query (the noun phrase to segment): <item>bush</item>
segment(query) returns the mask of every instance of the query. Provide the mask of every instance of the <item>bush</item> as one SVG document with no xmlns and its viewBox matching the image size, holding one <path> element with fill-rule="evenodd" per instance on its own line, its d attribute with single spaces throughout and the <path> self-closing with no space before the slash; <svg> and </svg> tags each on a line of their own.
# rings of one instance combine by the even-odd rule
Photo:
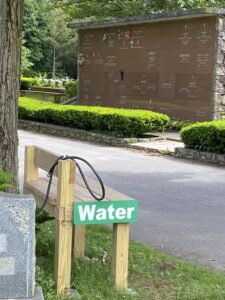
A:
<svg viewBox="0 0 225 300">
<path fill-rule="evenodd" d="M 0 171 L 0 191 L 3 191 L 8 188 L 12 187 L 11 182 L 12 176 L 8 173 L 1 170 Z"/>
<path fill-rule="evenodd" d="M 138 136 L 143 133 L 151 131 L 163 131 L 169 123 L 169 117 L 162 114 L 149 111 L 100 107 L 88 106 L 77 106 L 71 105 L 65 106 L 36 100 L 28 98 L 20 98 L 19 111 L 19 118 L 42 122 L 46 122 L 64 126 L 67 126 L 80 129 L 100 131 L 101 132 L 109 132 L 118 136 Z"/>
<path fill-rule="evenodd" d="M 28 90 L 32 88 L 30 87 L 37 85 L 37 79 L 35 78 L 21 77 L 20 85 L 20 89 L 23 90 Z"/>
<path fill-rule="evenodd" d="M 213 152 L 221 153 L 225 153 L 225 121 L 210 121 L 212 122 L 207 122 L 197 123 L 186 127 L 182 129 L 180 133 L 181 135 L 182 140 L 187 148 L 197 149 L 197 150 Z"/>
<path fill-rule="evenodd" d="M 169 122 L 168 128 L 174 130 L 180 130 L 185 127 L 191 125 L 195 123 L 193 122 L 181 120 L 171 119 L 170 124 Z"/>
<path fill-rule="evenodd" d="M 78 87 L 78 83 L 77 79 L 76 81 L 74 80 L 72 80 L 68 82 L 65 85 L 65 95 L 66 99 L 69 99 L 73 97 L 77 96 Z"/>
</svg>

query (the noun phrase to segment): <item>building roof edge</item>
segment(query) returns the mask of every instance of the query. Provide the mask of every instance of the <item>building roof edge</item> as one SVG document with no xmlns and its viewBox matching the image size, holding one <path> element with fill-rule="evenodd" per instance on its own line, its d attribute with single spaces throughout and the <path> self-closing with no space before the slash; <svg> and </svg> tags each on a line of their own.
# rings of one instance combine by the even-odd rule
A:
<svg viewBox="0 0 225 300">
<path fill-rule="evenodd" d="M 81 29 L 89 29 L 102 28 L 119 26 L 123 26 L 131 24 L 139 24 L 155 22 L 159 22 L 173 20 L 186 19 L 191 18 L 195 18 L 219 15 L 225 15 L 225 9 L 221 8 L 200 8 L 198 9 L 184 10 L 174 11 L 172 12 L 156 13 L 140 16 L 132 16 L 115 19 L 98 20 L 92 21 L 86 21 L 76 22 L 68 24 L 68 28 Z"/>
</svg>

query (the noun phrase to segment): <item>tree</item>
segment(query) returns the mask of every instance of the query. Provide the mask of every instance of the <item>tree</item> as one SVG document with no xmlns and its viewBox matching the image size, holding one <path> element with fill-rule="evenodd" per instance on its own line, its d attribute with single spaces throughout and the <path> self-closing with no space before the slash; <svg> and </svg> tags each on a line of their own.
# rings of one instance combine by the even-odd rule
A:
<svg viewBox="0 0 225 300">
<path fill-rule="evenodd" d="M 25 42 L 25 41 L 26 40 L 22 39 L 21 57 L 21 74 L 24 75 L 25 73 L 30 71 L 30 69 L 33 65 L 33 64 L 30 60 L 31 54 L 31 50 L 24 46 Z"/>
<path fill-rule="evenodd" d="M 66 16 L 63 11 L 59 8 L 55 8 L 49 15 L 48 20 L 48 24 L 49 32 L 51 40 L 53 52 L 53 59 L 52 78 L 55 79 L 56 75 L 56 71 L 62 72 L 68 75 L 73 75 L 70 77 L 74 77 L 76 68 L 75 65 L 76 61 L 76 57 L 75 44 L 77 40 L 75 35 L 75 31 L 71 31 L 67 26 Z M 67 68 L 67 63 L 69 59 L 70 68 L 72 65 L 74 69 L 73 74 L 67 74 L 70 72 Z M 72 58 L 72 60 L 68 58 Z"/>
<path fill-rule="evenodd" d="M 38 74 L 38 72 L 51 72 L 52 61 L 51 59 L 52 55 L 51 42 L 49 34 L 48 25 L 48 19 L 46 14 L 50 12 L 48 8 L 46 12 L 42 9 L 42 2 L 35 0 L 25 0 L 24 11 L 23 26 L 24 46 L 31 51 L 29 60 L 33 65 L 32 69 L 34 73 Z"/>
<path fill-rule="evenodd" d="M 65 0 L 60 1 L 46 0 L 25 0 L 24 17 L 24 24 L 23 28 L 24 34 L 24 48 L 31 50 L 29 60 L 34 65 L 29 70 L 25 72 L 25 75 L 36 75 L 39 73 L 47 73 L 50 78 L 53 72 L 53 62 L 55 62 L 58 76 L 59 74 L 72 77 L 76 76 L 76 39 L 75 31 L 67 28 L 67 23 L 72 19 L 62 10 L 63 2 Z"/>
<path fill-rule="evenodd" d="M 74 19 L 82 19 L 85 17 L 103 18 L 114 17 L 121 17 L 128 16 L 141 15 L 148 14 L 154 12 L 171 11 L 181 9 L 188 9 L 204 7 L 216 7 L 214 6 L 223 7 L 224 5 L 224 0 L 150 0 L 85 0 L 60 0 L 61 4 L 67 13 Z"/>
<path fill-rule="evenodd" d="M 15 175 L 14 182 L 14 186 L 13 190 L 17 191 L 18 155 L 18 137 L 17 133 L 18 113 L 19 80 L 19 73 L 21 41 L 21 30 L 23 6 L 23 0 L 12 1 L 6 0 L 1 0 L 0 3 L 0 168 Z"/>
</svg>

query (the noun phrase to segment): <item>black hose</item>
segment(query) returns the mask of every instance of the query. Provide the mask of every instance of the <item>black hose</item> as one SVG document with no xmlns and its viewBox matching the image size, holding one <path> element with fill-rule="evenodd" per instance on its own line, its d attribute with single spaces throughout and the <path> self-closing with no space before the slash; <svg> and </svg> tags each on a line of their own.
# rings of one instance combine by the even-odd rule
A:
<svg viewBox="0 0 225 300">
<path fill-rule="evenodd" d="M 44 208 L 46 205 L 48 201 L 50 190 L 55 169 L 58 164 L 59 160 L 72 160 L 76 162 L 76 165 L 79 171 L 82 178 L 87 189 L 91 195 L 95 200 L 100 201 L 104 199 L 105 195 L 105 189 L 104 184 L 101 178 L 97 172 L 91 164 L 86 160 L 80 157 L 76 156 L 61 156 L 59 157 L 58 157 L 49 170 L 48 174 L 49 180 L 48 186 L 47 188 L 46 195 L 43 202 L 42 206 L 38 209 L 38 212 L 41 212 Z M 102 195 L 99 197 L 97 197 L 91 189 L 85 176 L 80 166 L 77 162 L 77 160 L 79 160 L 85 163 L 90 168 L 97 178 L 100 184 L 102 192 Z"/>
</svg>

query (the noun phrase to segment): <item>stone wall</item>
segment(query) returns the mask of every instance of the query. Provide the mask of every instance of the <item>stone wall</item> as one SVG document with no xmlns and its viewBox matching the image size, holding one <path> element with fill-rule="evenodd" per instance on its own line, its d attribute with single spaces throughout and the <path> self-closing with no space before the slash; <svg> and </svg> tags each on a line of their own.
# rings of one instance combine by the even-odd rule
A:
<svg viewBox="0 0 225 300">
<path fill-rule="evenodd" d="M 221 119 L 224 115 L 225 117 L 225 17 L 220 15 L 217 19 L 217 35 L 218 33 L 217 41 L 215 47 L 215 65 L 214 69 L 213 90 L 213 101 L 212 114 L 213 112 L 212 118 L 215 119 Z"/>
<path fill-rule="evenodd" d="M 80 140 L 106 144 L 116 146 L 124 146 L 130 143 L 134 143 L 138 141 L 138 139 L 134 138 L 119 138 L 111 136 L 108 136 L 101 134 L 72 128 L 43 123 L 30 121 L 26 120 L 19 120 L 19 129 L 22 129 L 34 132 L 42 133 L 47 134 L 54 136 L 59 136 L 63 137 L 74 138 Z"/>
<path fill-rule="evenodd" d="M 21 90 L 20 92 L 20 96 L 24 97 L 28 97 L 34 99 L 36 99 L 44 101 L 48 101 L 56 103 L 59 103 L 63 101 L 64 95 L 62 93 L 50 92 L 37 91 L 31 90 Z"/>
<path fill-rule="evenodd" d="M 212 163 L 221 164 L 225 165 L 225 156 L 224 154 L 220 154 L 209 152 L 200 151 L 192 149 L 184 148 L 176 148 L 175 151 L 175 156 L 178 157 L 193 160 L 198 161 L 202 161 Z"/>
</svg>

